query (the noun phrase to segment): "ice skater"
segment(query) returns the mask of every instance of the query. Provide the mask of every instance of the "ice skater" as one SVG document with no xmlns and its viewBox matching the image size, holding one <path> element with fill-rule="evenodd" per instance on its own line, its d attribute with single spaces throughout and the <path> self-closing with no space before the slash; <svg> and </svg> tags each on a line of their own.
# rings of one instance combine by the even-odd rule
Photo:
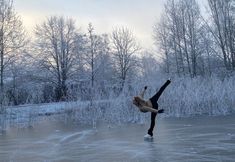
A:
<svg viewBox="0 0 235 162">
<path fill-rule="evenodd" d="M 151 122 L 149 130 L 148 128 L 148 133 L 143 137 L 148 138 L 153 138 L 153 131 L 155 124 L 155 119 L 157 114 L 159 113 L 163 113 L 164 111 L 164 109 L 159 109 L 158 111 L 158 104 L 157 102 L 159 98 L 167 86 L 171 83 L 170 79 L 168 80 L 167 80 L 157 93 L 148 100 L 144 100 L 144 94 L 147 89 L 147 86 L 145 86 L 143 91 L 140 94 L 140 96 L 135 96 L 133 99 L 133 104 L 137 106 L 141 112 L 151 112 Z"/>
</svg>

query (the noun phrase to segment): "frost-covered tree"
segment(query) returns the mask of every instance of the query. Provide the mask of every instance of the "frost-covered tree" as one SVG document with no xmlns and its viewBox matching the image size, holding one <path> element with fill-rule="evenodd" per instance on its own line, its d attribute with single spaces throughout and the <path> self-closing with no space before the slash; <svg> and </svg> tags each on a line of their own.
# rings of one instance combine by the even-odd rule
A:
<svg viewBox="0 0 235 162">
<path fill-rule="evenodd" d="M 25 31 L 23 27 L 21 19 L 15 11 L 13 5 L 13 1 L 11 0 L 0 0 L 0 89 L 3 90 L 4 84 L 4 74 L 6 69 L 15 61 L 16 57 L 16 55 L 20 53 L 21 49 L 22 50 L 26 43 L 26 36 Z"/>
<path fill-rule="evenodd" d="M 87 50 L 84 56 L 85 65 L 90 74 L 89 77 L 90 82 L 91 80 L 91 86 L 93 89 L 94 85 L 94 84 L 97 79 L 98 75 L 102 75 L 102 71 L 105 69 L 103 67 L 105 66 L 107 62 L 106 63 L 105 57 L 109 57 L 106 55 L 108 55 L 109 49 L 107 41 L 107 36 L 103 35 L 98 35 L 94 33 L 94 28 L 91 23 L 88 26 L 87 46 L 86 50 Z"/>
<path fill-rule="evenodd" d="M 120 27 L 113 30 L 112 34 L 113 52 L 113 56 L 114 64 L 118 79 L 119 79 L 121 84 L 121 88 L 123 88 L 124 85 L 130 71 L 136 66 L 137 66 L 137 61 L 134 56 L 136 54 L 140 51 L 140 47 L 137 43 L 133 34 L 129 29 L 124 27 Z"/>
<path fill-rule="evenodd" d="M 102 94 L 100 94 L 96 93 L 96 91 L 102 92 L 104 88 L 104 83 L 110 82 L 111 79 L 113 74 L 112 75 L 112 70 L 110 54 L 110 50 L 108 36 L 107 34 L 102 34 L 100 35 L 96 34 L 93 26 L 90 22 L 87 29 L 87 32 L 84 37 L 84 43 L 82 49 L 83 49 L 81 55 L 81 62 L 83 73 L 81 70 L 80 72 L 81 76 L 86 83 L 86 88 L 88 95 L 90 98 L 92 93 L 93 97 L 97 97 Z M 93 95 L 94 93 L 98 95 L 95 96 Z"/>
<path fill-rule="evenodd" d="M 168 0 L 164 8 L 164 12 L 162 18 L 158 24 L 154 28 L 154 35 L 164 57 L 166 72 L 175 72 L 179 75 L 189 75 L 192 77 L 202 74 L 204 70 L 203 66 L 204 62 L 205 44 L 202 35 L 204 35 L 206 30 L 204 30 L 205 25 L 201 16 L 200 10 L 199 6 L 195 0 L 187 1 L 189 0 Z"/>
<path fill-rule="evenodd" d="M 64 100 L 67 96 L 67 82 L 74 74 L 77 69 L 77 64 L 78 54 L 76 44 L 77 46 L 77 30 L 75 26 L 75 23 L 74 19 L 54 16 L 47 19 L 46 21 L 39 25 L 37 25 L 35 30 L 37 50 L 38 53 L 37 58 L 41 68 L 48 73 L 47 79 L 54 84 L 55 89 L 55 93 L 57 101 Z"/>
<path fill-rule="evenodd" d="M 226 68 L 226 69 L 230 70 L 231 69 L 235 69 L 235 18 L 235 9 L 234 11 L 235 5 L 235 1 L 233 0 L 208 0 L 210 11 L 212 23 L 212 26 L 210 26 L 210 30 L 212 34 L 214 37 L 215 41 L 219 47 L 222 53 L 223 57 L 224 64 Z"/>
</svg>

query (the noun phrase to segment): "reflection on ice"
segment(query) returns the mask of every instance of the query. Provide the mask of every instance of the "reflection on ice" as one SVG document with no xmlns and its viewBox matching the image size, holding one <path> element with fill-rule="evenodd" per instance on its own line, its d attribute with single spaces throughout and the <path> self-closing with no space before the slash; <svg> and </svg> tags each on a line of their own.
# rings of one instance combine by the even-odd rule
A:
<svg viewBox="0 0 235 162">
<path fill-rule="evenodd" d="M 74 133 L 70 135 L 63 137 L 60 141 L 60 143 L 69 143 L 74 141 L 74 140 L 78 141 L 82 140 L 86 137 L 87 137 L 88 134 L 91 133 L 91 130 L 87 130 L 89 131 L 85 131 Z"/>
</svg>

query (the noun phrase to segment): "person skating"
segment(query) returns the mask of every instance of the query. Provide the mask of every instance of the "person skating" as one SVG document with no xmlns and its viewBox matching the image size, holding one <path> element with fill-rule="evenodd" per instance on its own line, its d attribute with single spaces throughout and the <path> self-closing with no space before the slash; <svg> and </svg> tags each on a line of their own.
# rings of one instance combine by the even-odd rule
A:
<svg viewBox="0 0 235 162">
<path fill-rule="evenodd" d="M 148 133 L 143 137 L 148 138 L 152 138 L 153 136 L 153 131 L 155 124 L 155 119 L 157 114 L 159 113 L 163 113 L 164 111 L 164 109 L 159 109 L 158 111 L 158 104 L 157 102 L 159 98 L 167 86 L 171 83 L 170 79 L 168 79 L 163 85 L 158 92 L 149 99 L 148 100 L 144 100 L 144 93 L 146 92 L 147 88 L 147 86 L 145 86 L 143 91 L 141 92 L 140 96 L 135 96 L 133 99 L 133 104 L 137 106 L 141 112 L 151 112 L 151 122 L 149 130 L 148 128 Z"/>
</svg>

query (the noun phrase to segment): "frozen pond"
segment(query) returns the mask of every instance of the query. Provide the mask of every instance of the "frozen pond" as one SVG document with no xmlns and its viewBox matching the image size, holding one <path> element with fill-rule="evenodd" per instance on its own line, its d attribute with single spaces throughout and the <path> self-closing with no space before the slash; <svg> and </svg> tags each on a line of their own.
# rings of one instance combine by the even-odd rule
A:
<svg viewBox="0 0 235 162">
<path fill-rule="evenodd" d="M 22 129 L 12 128 L 6 132 L 0 134 L 0 161 L 23 161 L 96 161 L 108 162 L 113 161 L 157 161 L 162 162 L 177 161 L 181 162 L 200 161 L 234 161 L 235 157 L 235 115 L 211 117 L 204 116 L 187 118 L 172 118 L 158 119 L 153 141 L 147 141 L 143 138 L 148 128 L 149 124 L 126 124 L 113 126 L 109 127 L 104 124 L 98 124 L 97 129 L 93 129 L 92 126 L 85 126 L 70 122 L 63 122 L 46 120 L 36 125 L 32 128 Z"/>
</svg>

